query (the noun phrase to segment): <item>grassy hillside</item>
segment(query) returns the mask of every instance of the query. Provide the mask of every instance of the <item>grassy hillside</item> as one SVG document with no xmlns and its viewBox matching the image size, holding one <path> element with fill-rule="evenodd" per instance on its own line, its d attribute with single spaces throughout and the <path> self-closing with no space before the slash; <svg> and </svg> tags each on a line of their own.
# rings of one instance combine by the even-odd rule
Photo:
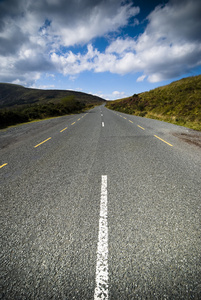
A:
<svg viewBox="0 0 201 300">
<path fill-rule="evenodd" d="M 198 76 L 185 78 L 181 80 L 172 83 L 166 86 L 161 87 L 154 89 L 150 91 L 139 94 L 135 94 L 130 97 L 113 101 L 108 101 L 106 105 L 108 108 L 127 113 L 150 118 L 154 118 L 179 125 L 185 126 L 197 130 L 201 130 L 201 75 Z"/>
<path fill-rule="evenodd" d="M 76 113 L 87 109 L 95 105 L 103 103 L 105 100 L 99 97 L 84 93 L 80 92 L 73 91 L 57 90 L 44 90 L 24 88 L 24 87 L 18 85 L 10 84 L 0 83 L 0 128 L 20 123 L 27 122 L 37 119 L 41 119 L 51 117 L 59 116 L 72 113 Z"/>
<path fill-rule="evenodd" d="M 22 86 L 13 84 L 0 83 L 0 108 L 6 108 L 15 106 L 35 104 L 34 103 L 40 104 L 55 103 L 53 104 L 59 103 L 61 99 L 70 96 L 74 96 L 75 101 L 86 103 L 95 103 L 105 101 L 102 98 L 81 92 L 65 90 L 45 90 L 26 88 Z"/>
</svg>

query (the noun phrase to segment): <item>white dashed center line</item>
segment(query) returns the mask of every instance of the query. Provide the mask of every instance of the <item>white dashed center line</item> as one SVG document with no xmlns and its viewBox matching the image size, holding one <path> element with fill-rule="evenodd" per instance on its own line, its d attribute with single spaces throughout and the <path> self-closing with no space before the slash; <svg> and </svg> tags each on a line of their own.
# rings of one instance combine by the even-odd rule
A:
<svg viewBox="0 0 201 300">
<path fill-rule="evenodd" d="M 104 127 L 104 122 L 102 122 L 102 127 Z"/>
<path fill-rule="evenodd" d="M 107 300 L 108 298 L 108 234 L 107 213 L 107 175 L 102 175 L 101 192 L 100 210 L 99 229 L 98 243 L 97 250 L 97 254 L 96 275 L 96 286 L 94 294 L 94 300 Z"/>
</svg>

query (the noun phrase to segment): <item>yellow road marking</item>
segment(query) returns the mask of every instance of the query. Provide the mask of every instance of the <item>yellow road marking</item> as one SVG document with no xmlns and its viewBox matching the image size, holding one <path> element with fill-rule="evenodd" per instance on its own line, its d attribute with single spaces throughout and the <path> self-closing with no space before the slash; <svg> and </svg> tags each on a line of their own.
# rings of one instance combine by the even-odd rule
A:
<svg viewBox="0 0 201 300">
<path fill-rule="evenodd" d="M 128 118 L 124 117 L 122 118 L 126 119 Z"/>
<path fill-rule="evenodd" d="M 66 130 L 67 128 L 67 127 L 63 129 L 59 132 L 62 132 Z"/>
<path fill-rule="evenodd" d="M 155 137 L 162 141 L 170 146 L 174 146 L 173 145 L 162 139 L 156 135 L 154 135 Z"/>
<path fill-rule="evenodd" d="M 73 125 L 77 122 L 74 122 L 70 125 Z"/>
<path fill-rule="evenodd" d="M 130 119 L 129 122 L 133 123 Z"/>
<path fill-rule="evenodd" d="M 8 164 L 6 163 L 4 163 L 4 164 L 0 166 L 0 168 L 2 168 Z"/>
<path fill-rule="evenodd" d="M 80 117 L 79 119 L 76 121 L 80 121 Z"/>
<path fill-rule="evenodd" d="M 47 141 L 51 139 L 51 137 L 49 137 L 49 138 L 40 143 L 33 147 L 35 148 L 39 146 Z"/>
<path fill-rule="evenodd" d="M 122 115 L 118 115 L 121 117 L 122 117 Z"/>
<path fill-rule="evenodd" d="M 136 125 L 143 130 L 146 130 L 144 128 L 139 125 Z"/>
</svg>

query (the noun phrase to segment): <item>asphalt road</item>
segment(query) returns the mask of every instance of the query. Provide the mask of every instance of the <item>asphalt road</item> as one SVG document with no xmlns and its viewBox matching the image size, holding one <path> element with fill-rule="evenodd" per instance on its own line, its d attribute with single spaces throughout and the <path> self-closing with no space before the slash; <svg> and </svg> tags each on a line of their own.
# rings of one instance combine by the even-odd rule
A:
<svg viewBox="0 0 201 300">
<path fill-rule="evenodd" d="M 1 288 L 0 299 L 135 299 L 201 299 L 201 254 L 200 223 L 201 183 L 201 149 L 195 145 L 186 143 L 173 134 L 178 133 L 188 133 L 188 129 L 161 122 L 114 112 L 100 106 L 84 114 L 74 115 L 13 127 L 0 132 L 0 188 L 1 210 Z"/>
</svg>

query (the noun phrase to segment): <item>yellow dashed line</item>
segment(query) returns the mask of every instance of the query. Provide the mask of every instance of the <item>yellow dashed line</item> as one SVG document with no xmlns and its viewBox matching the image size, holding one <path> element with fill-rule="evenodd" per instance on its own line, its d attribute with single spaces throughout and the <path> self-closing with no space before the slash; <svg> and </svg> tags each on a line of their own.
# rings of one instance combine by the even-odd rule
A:
<svg viewBox="0 0 201 300">
<path fill-rule="evenodd" d="M 6 163 L 4 163 L 4 164 L 0 166 L 0 168 L 2 168 L 8 164 Z"/>
<path fill-rule="evenodd" d="M 76 121 L 80 121 L 80 117 L 79 119 Z"/>
<path fill-rule="evenodd" d="M 67 127 L 63 129 L 59 132 L 62 132 L 66 130 L 67 128 Z"/>
<path fill-rule="evenodd" d="M 77 122 L 74 122 L 70 125 L 73 125 Z"/>
<path fill-rule="evenodd" d="M 51 139 L 51 137 L 47 139 L 40 143 L 33 147 L 35 148 L 39 146 L 47 141 Z"/>
<path fill-rule="evenodd" d="M 136 125 L 143 130 L 146 130 L 144 128 L 139 125 Z"/>
<path fill-rule="evenodd" d="M 126 120 L 128 118 L 124 117 L 122 117 Z"/>
<path fill-rule="evenodd" d="M 133 123 L 133 121 L 129 120 L 129 122 Z"/>
<path fill-rule="evenodd" d="M 173 145 L 162 139 L 156 135 L 154 135 L 155 137 L 162 141 L 170 146 L 174 146 Z"/>
</svg>

